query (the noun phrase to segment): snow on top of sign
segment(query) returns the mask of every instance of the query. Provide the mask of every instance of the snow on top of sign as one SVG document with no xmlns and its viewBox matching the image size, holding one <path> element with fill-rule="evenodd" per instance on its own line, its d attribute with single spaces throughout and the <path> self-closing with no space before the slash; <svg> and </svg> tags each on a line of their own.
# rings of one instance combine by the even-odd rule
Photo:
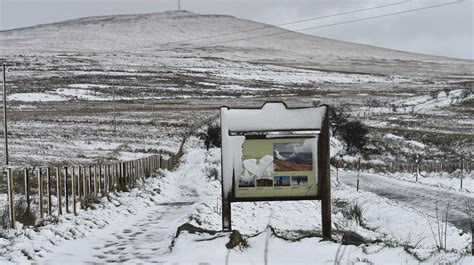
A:
<svg viewBox="0 0 474 265">
<path fill-rule="evenodd" d="M 222 118 L 228 121 L 228 130 L 236 131 L 267 130 L 287 130 L 310 129 L 320 129 L 321 125 L 321 118 L 326 108 L 311 108 L 289 109 L 282 103 L 267 103 L 260 109 L 232 109 L 222 108 L 221 110 Z"/>
</svg>

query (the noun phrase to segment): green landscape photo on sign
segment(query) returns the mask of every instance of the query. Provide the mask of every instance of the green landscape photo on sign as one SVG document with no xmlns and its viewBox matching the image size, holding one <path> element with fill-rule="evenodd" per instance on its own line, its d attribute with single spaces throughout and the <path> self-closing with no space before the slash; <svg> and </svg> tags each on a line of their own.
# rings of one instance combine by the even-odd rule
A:
<svg viewBox="0 0 474 265">
<path fill-rule="evenodd" d="M 316 137 L 295 137 L 291 138 L 246 139 L 242 145 L 241 172 L 235 177 L 235 198 L 259 198 L 298 197 L 317 196 L 317 141 Z"/>
</svg>

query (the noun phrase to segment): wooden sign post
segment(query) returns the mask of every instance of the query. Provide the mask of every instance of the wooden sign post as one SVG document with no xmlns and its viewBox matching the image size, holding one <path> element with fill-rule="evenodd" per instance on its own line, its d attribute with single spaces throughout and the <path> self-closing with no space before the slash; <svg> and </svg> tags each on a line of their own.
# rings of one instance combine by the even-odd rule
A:
<svg viewBox="0 0 474 265">
<path fill-rule="evenodd" d="M 322 210 L 322 224 L 323 236 L 331 239 L 331 204 L 330 181 L 329 115 L 327 106 L 300 108 L 288 108 L 284 102 L 267 102 L 259 109 L 242 109 L 221 107 L 222 171 L 222 231 L 231 231 L 231 202 L 260 201 L 309 200 L 321 200 Z"/>
</svg>

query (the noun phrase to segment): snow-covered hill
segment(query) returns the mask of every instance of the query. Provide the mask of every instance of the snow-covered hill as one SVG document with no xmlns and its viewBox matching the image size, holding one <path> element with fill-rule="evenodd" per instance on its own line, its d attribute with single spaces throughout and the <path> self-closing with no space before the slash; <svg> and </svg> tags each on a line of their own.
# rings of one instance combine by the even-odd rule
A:
<svg viewBox="0 0 474 265">
<path fill-rule="evenodd" d="M 134 15 L 107 16 L 83 18 L 55 23 L 5 31 L 0 31 L 1 57 L 6 57 L 10 61 L 16 62 L 10 55 L 70 53 L 83 54 L 110 53 L 117 55 L 154 55 L 158 57 L 171 54 L 190 54 L 201 57 L 218 57 L 239 61 L 260 62 L 322 70 L 374 73 L 386 75 L 424 75 L 450 77 L 464 77 L 473 75 L 474 69 L 472 60 L 461 60 L 410 53 L 315 37 L 255 22 L 222 15 L 200 15 L 185 11 L 172 11 L 168 12 Z M 254 38 L 265 34 L 266 37 Z M 145 60 L 144 65 L 151 64 Z"/>
</svg>

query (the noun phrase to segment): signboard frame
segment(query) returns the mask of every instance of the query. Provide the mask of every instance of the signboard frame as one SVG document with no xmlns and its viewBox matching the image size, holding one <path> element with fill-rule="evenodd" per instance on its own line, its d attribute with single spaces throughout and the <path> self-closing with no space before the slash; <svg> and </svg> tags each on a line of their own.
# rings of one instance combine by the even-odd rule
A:
<svg viewBox="0 0 474 265">
<path fill-rule="evenodd" d="M 230 108 L 225 106 L 220 108 L 222 151 L 221 155 L 222 161 L 222 231 L 231 231 L 231 202 L 264 201 L 318 200 L 322 202 L 322 216 L 323 236 L 331 238 L 331 211 L 330 180 L 329 125 L 329 115 L 328 106 L 289 108 L 283 101 L 272 101 L 264 103 L 261 108 Z M 317 146 L 316 156 L 311 159 L 317 159 L 317 196 L 285 196 L 263 197 L 248 197 L 242 198 L 236 197 L 235 188 L 234 154 L 233 149 L 243 146 L 233 146 L 233 140 L 238 136 L 243 136 L 247 139 L 268 139 L 267 135 L 273 135 L 283 138 L 306 138 L 317 137 Z"/>
</svg>

